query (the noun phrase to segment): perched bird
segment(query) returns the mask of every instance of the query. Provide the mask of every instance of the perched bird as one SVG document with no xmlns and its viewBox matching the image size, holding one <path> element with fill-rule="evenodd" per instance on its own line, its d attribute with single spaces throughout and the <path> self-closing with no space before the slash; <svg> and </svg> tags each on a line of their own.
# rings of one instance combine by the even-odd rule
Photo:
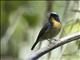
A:
<svg viewBox="0 0 80 60">
<path fill-rule="evenodd" d="M 43 27 L 39 33 L 39 34 L 36 41 L 33 45 L 31 49 L 32 50 L 33 50 L 39 41 L 48 40 L 52 39 L 54 37 L 59 33 L 61 29 L 61 24 L 60 19 L 58 15 L 59 14 L 54 13 L 56 12 L 51 12 L 49 17 L 48 20 L 48 21 Z"/>
</svg>

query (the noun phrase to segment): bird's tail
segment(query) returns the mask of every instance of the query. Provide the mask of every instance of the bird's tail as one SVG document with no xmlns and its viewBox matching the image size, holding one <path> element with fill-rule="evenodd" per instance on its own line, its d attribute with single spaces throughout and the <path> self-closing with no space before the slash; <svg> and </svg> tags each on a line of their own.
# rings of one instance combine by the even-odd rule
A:
<svg viewBox="0 0 80 60">
<path fill-rule="evenodd" d="M 39 41 L 38 39 L 33 45 L 31 49 L 32 50 L 33 50 Z"/>
</svg>

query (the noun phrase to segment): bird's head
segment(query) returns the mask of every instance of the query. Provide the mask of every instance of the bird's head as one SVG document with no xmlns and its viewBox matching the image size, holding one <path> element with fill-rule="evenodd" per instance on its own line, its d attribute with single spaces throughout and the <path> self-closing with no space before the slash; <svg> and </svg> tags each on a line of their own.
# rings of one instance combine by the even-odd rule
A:
<svg viewBox="0 0 80 60">
<path fill-rule="evenodd" d="M 49 22 L 56 28 L 62 27 L 61 26 L 61 24 L 60 19 L 58 14 L 54 12 L 52 12 L 50 13 Z"/>
<path fill-rule="evenodd" d="M 60 19 L 58 14 L 54 12 L 51 12 L 50 15 L 49 19 L 51 23 L 53 20 L 54 20 L 58 22 L 60 22 Z"/>
</svg>

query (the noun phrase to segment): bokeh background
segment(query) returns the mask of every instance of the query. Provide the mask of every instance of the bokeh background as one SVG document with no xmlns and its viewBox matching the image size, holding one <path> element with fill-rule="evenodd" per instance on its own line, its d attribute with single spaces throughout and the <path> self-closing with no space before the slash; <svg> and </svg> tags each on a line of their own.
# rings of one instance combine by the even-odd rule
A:
<svg viewBox="0 0 80 60">
<path fill-rule="evenodd" d="M 60 17 L 62 25 L 62 29 L 59 35 L 59 39 L 60 38 L 64 36 L 69 35 L 73 33 L 80 32 L 80 2 L 79 0 L 75 1 L 50 1 L 46 0 L 48 1 L 0 1 L 0 6 L 1 10 L 0 14 L 1 12 L 0 26 L 1 30 L 0 35 L 0 59 L 3 60 L 26 60 L 26 59 L 32 51 L 30 50 L 37 37 L 38 34 L 43 25 L 45 24 L 48 18 L 49 12 L 53 11 L 54 12 L 58 13 Z M 51 54 L 49 54 L 49 53 L 40 58 L 39 60 L 80 60 L 80 40 L 78 40 L 67 44 L 62 47 L 62 50 L 60 47 L 51 51 Z M 43 47 L 46 42 L 42 42 L 42 47 Z M 36 47 L 35 49 L 37 49 Z"/>
</svg>

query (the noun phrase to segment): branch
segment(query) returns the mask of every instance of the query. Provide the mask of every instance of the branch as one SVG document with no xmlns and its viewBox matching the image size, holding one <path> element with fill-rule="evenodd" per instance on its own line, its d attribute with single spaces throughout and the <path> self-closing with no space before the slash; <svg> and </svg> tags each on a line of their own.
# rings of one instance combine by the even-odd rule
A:
<svg viewBox="0 0 80 60">
<path fill-rule="evenodd" d="M 42 48 L 41 49 L 30 54 L 28 58 L 26 59 L 29 60 L 36 60 L 45 54 L 54 49 L 60 46 L 68 43 L 72 41 L 74 41 L 80 39 L 80 32 L 76 32 L 78 33 L 75 33 L 71 35 L 66 36 L 58 40 L 54 45 L 52 44 L 49 45 L 49 46 Z"/>
</svg>

